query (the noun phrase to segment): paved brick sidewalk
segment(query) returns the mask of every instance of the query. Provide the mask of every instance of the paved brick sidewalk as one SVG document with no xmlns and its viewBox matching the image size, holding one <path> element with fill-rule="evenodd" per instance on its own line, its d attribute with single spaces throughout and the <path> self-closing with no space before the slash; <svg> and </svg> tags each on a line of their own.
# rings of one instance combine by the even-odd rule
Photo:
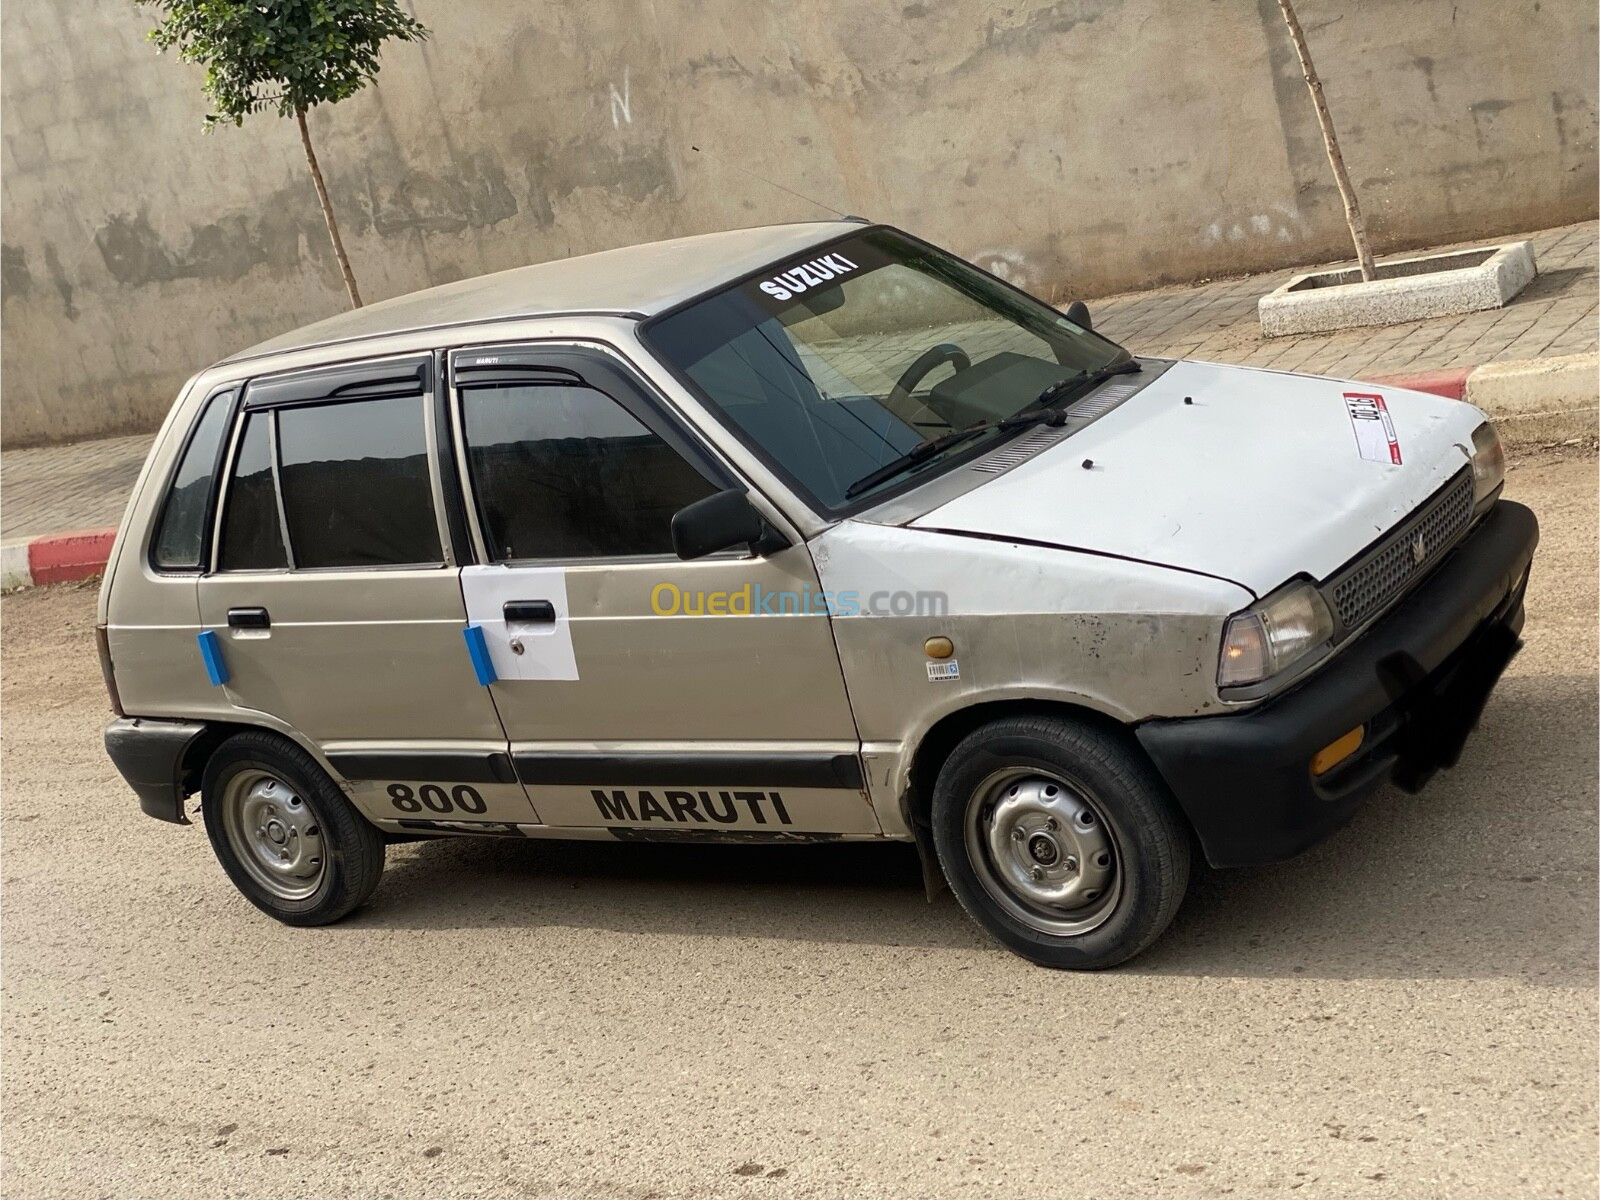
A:
<svg viewBox="0 0 1600 1200">
<path fill-rule="evenodd" d="M 0 455 L 0 535 L 7 539 L 75 530 L 102 528 L 117 525 L 154 435 L 130 436 L 27 449 L 9 450 Z"/>
<path fill-rule="evenodd" d="M 1192 358 L 1350 378 L 1478 366 L 1486 363 L 1592 352 L 1597 350 L 1597 223 L 1591 222 L 1495 240 L 1532 240 L 1539 276 L 1506 308 L 1384 327 L 1271 339 L 1261 337 L 1256 312 L 1256 300 L 1306 268 L 1183 287 L 1109 297 L 1089 302 L 1097 330 L 1141 353 Z"/>
<path fill-rule="evenodd" d="M 1592 222 L 1531 234 L 1540 276 L 1506 309 L 1374 329 L 1268 340 L 1260 337 L 1255 301 L 1294 273 L 1290 271 L 1104 298 L 1090 303 L 1097 328 L 1139 353 L 1194 358 L 1354 378 L 1475 366 L 1490 362 L 1593 352 L 1597 349 L 1597 224 Z M 0 534 L 9 538 L 117 525 L 151 439 L 147 434 L 0 453 Z"/>
</svg>

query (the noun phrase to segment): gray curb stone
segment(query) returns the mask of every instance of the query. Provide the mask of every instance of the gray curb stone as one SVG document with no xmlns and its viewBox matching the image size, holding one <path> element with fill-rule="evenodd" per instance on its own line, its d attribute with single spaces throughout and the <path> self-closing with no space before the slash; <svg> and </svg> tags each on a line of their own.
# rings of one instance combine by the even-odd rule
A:
<svg viewBox="0 0 1600 1200">
<path fill-rule="evenodd" d="M 1590 353 L 1540 359 L 1484 364 L 1468 376 L 1465 400 L 1480 409 L 1493 420 L 1503 439 L 1510 445 L 1529 447 L 1593 439 L 1600 434 L 1600 354 Z"/>
</svg>

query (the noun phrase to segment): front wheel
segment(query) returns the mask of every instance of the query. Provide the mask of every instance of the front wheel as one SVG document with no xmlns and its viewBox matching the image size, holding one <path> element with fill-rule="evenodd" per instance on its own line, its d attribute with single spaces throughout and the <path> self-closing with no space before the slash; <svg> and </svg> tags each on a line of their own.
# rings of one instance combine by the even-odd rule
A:
<svg viewBox="0 0 1600 1200">
<path fill-rule="evenodd" d="M 1191 843 L 1165 787 L 1149 762 L 1117 732 L 1061 717 L 1025 716 L 1001 719 L 977 729 L 958 744 L 938 774 L 932 804 L 932 827 L 939 860 L 950 886 L 967 912 L 998 941 L 1039 965 L 1094 970 L 1122 963 L 1150 945 L 1171 922 L 1187 889 Z"/>
<path fill-rule="evenodd" d="M 355 811 L 319 764 L 300 747 L 271 733 L 251 731 L 227 739 L 210 758 L 202 778 L 202 807 L 207 833 L 215 854 L 240 892 L 257 907 L 286 924 L 309 926 L 334 923 L 364 902 L 377 886 L 384 864 L 385 847 L 381 833 Z"/>
</svg>

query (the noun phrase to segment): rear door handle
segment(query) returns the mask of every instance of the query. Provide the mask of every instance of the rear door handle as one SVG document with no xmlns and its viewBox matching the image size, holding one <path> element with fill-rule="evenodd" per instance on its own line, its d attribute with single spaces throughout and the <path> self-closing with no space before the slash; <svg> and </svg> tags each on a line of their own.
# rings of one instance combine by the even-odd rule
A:
<svg viewBox="0 0 1600 1200">
<path fill-rule="evenodd" d="M 227 622 L 230 628 L 241 629 L 269 629 L 271 624 L 270 616 L 266 607 L 234 607 L 227 611 Z"/>
<path fill-rule="evenodd" d="M 545 600 L 532 600 L 530 601 L 508 601 L 503 606 L 503 617 L 507 622 L 526 623 L 553 623 L 557 616 L 552 602 Z"/>
</svg>

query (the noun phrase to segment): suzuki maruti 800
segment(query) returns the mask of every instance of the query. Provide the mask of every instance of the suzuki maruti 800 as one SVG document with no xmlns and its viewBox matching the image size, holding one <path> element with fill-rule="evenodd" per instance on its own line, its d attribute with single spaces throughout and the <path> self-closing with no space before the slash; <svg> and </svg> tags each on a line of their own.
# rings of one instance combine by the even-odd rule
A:
<svg viewBox="0 0 1600 1200">
<path fill-rule="evenodd" d="M 1410 791 L 1456 760 L 1495 682 L 1517 648 L 1537 524 L 1528 509 L 1500 498 L 1504 465 L 1495 429 L 1467 403 L 1371 384 L 1140 356 L 960 259 L 892 228 L 845 220 L 722 233 L 623 249 L 447 285 L 340 315 L 234 356 L 197 374 L 176 401 L 135 489 L 99 598 L 100 650 L 115 710 L 106 747 L 149 815 L 183 824 L 194 794 L 217 859 L 249 902 L 290 925 L 335 922 L 374 893 L 389 841 L 428 835 L 740 843 L 909 840 L 990 935 L 1037 964 L 1091 969 L 1127 960 L 1160 935 L 1182 902 L 1194 853 L 1221 867 L 1280 861 L 1325 838 L 1386 780 Z"/>
</svg>

